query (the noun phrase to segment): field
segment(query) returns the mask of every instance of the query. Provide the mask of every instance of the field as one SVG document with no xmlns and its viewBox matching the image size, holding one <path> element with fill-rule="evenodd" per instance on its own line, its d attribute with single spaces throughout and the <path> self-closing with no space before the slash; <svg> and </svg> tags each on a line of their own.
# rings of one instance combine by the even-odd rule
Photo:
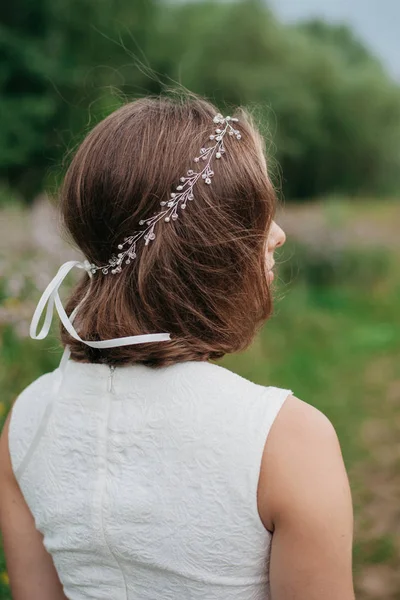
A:
<svg viewBox="0 0 400 600">
<path fill-rule="evenodd" d="M 242 354 L 226 357 L 221 363 L 258 383 L 291 388 L 295 395 L 324 411 L 337 429 L 352 488 L 355 513 L 354 575 L 358 600 L 395 600 L 400 598 L 400 454 L 400 238 L 398 231 L 400 220 L 400 205 L 399 201 L 357 200 L 331 198 L 317 203 L 296 205 L 286 204 L 280 211 L 277 220 L 287 233 L 287 243 L 277 259 L 275 314 L 265 326 L 249 350 Z M 28 338 L 29 323 L 41 291 L 53 276 L 62 262 L 79 257 L 57 235 L 57 221 L 45 198 L 40 198 L 29 212 L 18 205 L 1 211 L 0 235 L 3 242 L 0 258 L 0 382 L 2 393 L 0 404 L 0 419 L 4 419 L 12 401 L 22 389 L 43 372 L 54 369 L 60 360 L 61 348 L 55 337 L 39 342 Z M 0 554 L 0 600 L 10 599 L 4 560 Z"/>
</svg>

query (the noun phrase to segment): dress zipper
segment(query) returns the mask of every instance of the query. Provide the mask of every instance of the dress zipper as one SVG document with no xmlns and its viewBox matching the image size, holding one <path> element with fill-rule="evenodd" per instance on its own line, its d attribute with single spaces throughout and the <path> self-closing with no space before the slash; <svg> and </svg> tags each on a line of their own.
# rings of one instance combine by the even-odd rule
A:
<svg viewBox="0 0 400 600">
<path fill-rule="evenodd" d="M 113 384 L 113 377 L 115 369 L 115 367 L 114 365 L 110 365 L 109 367 L 110 369 L 108 385 L 108 390 L 109 392 L 114 391 Z"/>
</svg>

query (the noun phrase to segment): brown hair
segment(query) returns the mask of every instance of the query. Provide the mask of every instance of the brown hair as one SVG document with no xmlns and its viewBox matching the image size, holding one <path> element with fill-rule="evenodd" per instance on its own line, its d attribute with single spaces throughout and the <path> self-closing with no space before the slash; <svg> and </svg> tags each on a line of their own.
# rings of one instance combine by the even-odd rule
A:
<svg viewBox="0 0 400 600">
<path fill-rule="evenodd" d="M 198 181 L 194 189 L 195 199 L 174 223 L 158 222 L 155 240 L 148 245 L 138 244 L 138 257 L 116 274 L 96 272 L 92 281 L 92 292 L 73 322 L 81 337 L 87 340 L 99 340 L 146 333 L 171 333 L 171 341 L 100 349 L 92 348 L 72 338 L 61 323 L 61 342 L 70 346 L 72 359 L 83 362 L 105 362 L 111 364 L 141 363 L 156 367 L 183 361 L 217 359 L 228 353 L 243 350 L 249 345 L 260 326 L 272 313 L 272 300 L 265 265 L 267 235 L 276 209 L 275 192 L 267 174 L 262 138 L 246 110 L 238 109 L 232 116 L 238 116 L 241 141 L 227 135 L 225 141 L 226 152 L 221 160 L 212 162 L 215 173 L 210 186 Z M 61 191 L 60 203 L 62 226 L 89 261 L 99 265 L 107 263 L 121 241 L 138 229 L 139 221 L 160 210 L 160 200 L 166 199 L 189 168 L 195 169 L 193 159 L 214 131 L 213 117 L 219 111 L 207 101 L 192 94 L 185 97 L 149 97 L 128 103 L 109 115 L 90 132 L 78 149 L 67 171 Z M 66 311 L 69 315 L 87 291 L 90 280 L 85 272 L 67 301 Z"/>
</svg>

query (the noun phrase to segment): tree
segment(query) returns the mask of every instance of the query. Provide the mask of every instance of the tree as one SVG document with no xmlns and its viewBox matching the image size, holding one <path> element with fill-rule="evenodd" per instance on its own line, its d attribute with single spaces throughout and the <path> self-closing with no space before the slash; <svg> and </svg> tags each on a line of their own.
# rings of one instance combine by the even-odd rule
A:
<svg viewBox="0 0 400 600">
<path fill-rule="evenodd" d="M 290 198 L 305 198 L 332 193 L 389 193 L 400 189 L 400 87 L 391 80 L 379 62 L 346 26 L 331 25 L 317 20 L 288 27 L 278 21 L 262 0 L 196 1 L 176 4 L 151 0 L 45 0 L 15 0 L 0 24 L 0 109 L 5 116 L 0 143 L 0 180 L 18 189 L 29 199 L 57 174 L 62 155 L 81 138 L 94 123 L 119 106 L 124 99 L 162 91 L 164 83 L 176 81 L 214 101 L 220 109 L 229 111 L 233 105 L 242 104 L 256 109 L 262 130 L 268 132 L 267 149 L 275 148 L 276 158 L 281 167 L 284 193 Z"/>
<path fill-rule="evenodd" d="M 154 4 L 152 0 L 135 0 L 134 4 L 121 0 L 110 2 L 103 0 L 14 0 L 3 12 L 0 25 L 0 110 L 3 116 L 0 140 L 0 178 L 9 185 L 18 189 L 28 199 L 41 190 L 53 167 L 58 167 L 60 159 L 78 132 L 84 132 L 88 125 L 118 105 L 119 99 L 111 89 L 120 85 L 122 78 L 118 70 L 119 65 L 126 61 L 126 53 L 118 42 L 121 29 L 127 38 L 135 38 L 144 49 L 151 31 L 150 23 Z M 138 71 L 130 74 L 130 84 L 140 83 L 143 78 Z"/>
</svg>

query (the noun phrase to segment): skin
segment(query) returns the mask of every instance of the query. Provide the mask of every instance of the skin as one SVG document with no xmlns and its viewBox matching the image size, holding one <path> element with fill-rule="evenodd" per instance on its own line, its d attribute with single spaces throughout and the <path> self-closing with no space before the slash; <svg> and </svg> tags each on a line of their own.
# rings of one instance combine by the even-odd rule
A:
<svg viewBox="0 0 400 600">
<path fill-rule="evenodd" d="M 264 525 L 272 534 L 270 566 L 270 584 L 272 600 L 354 600 L 352 572 L 353 515 L 351 493 L 338 439 L 334 427 L 325 415 L 315 408 L 290 394 L 284 403 L 271 428 L 265 445 L 260 473 L 258 496 L 259 515 Z"/>
<path fill-rule="evenodd" d="M 337 436 L 333 426 L 325 415 L 310 405 L 291 395 L 285 401 L 272 426 L 265 445 L 261 466 L 258 490 L 258 507 L 261 520 L 266 528 L 273 533 L 271 549 L 270 576 L 272 600 L 354 600 L 352 577 L 352 551 L 353 521 L 352 502 L 348 480 Z M 44 548 L 42 535 L 36 530 L 34 521 L 14 476 L 9 453 L 8 438 L 11 410 L 0 437 L 0 522 L 13 600 L 68 600 L 65 596 L 51 557 Z M 268 239 L 267 267 L 272 268 L 274 250 L 285 243 L 285 233 L 274 221 Z"/>
<path fill-rule="evenodd" d="M 286 240 L 286 234 L 278 224 L 274 221 L 272 221 L 268 236 L 267 246 L 266 263 L 268 269 L 272 269 L 275 263 L 273 255 L 276 249 L 284 244 Z M 271 275 L 269 279 L 272 279 Z"/>
<path fill-rule="evenodd" d="M 260 517 L 266 529 L 272 532 L 270 567 L 270 586 L 272 600 L 350 600 L 355 598 L 352 578 L 353 510 L 351 492 L 338 438 L 333 425 L 322 412 L 291 394 L 285 401 L 273 423 L 266 441 L 261 464 L 258 491 L 258 508 Z M 269 233 L 266 262 L 268 266 L 273 265 L 273 254 L 276 248 L 285 244 L 286 236 L 282 229 L 274 222 Z"/>
<path fill-rule="evenodd" d="M 68 600 L 64 593 L 51 557 L 46 550 L 43 544 L 43 536 L 36 530 L 33 517 L 26 503 L 13 473 L 8 446 L 8 433 L 11 410 L 2 431 L 0 442 L 0 526 L 3 538 L 3 542 L 13 600 Z"/>
</svg>

